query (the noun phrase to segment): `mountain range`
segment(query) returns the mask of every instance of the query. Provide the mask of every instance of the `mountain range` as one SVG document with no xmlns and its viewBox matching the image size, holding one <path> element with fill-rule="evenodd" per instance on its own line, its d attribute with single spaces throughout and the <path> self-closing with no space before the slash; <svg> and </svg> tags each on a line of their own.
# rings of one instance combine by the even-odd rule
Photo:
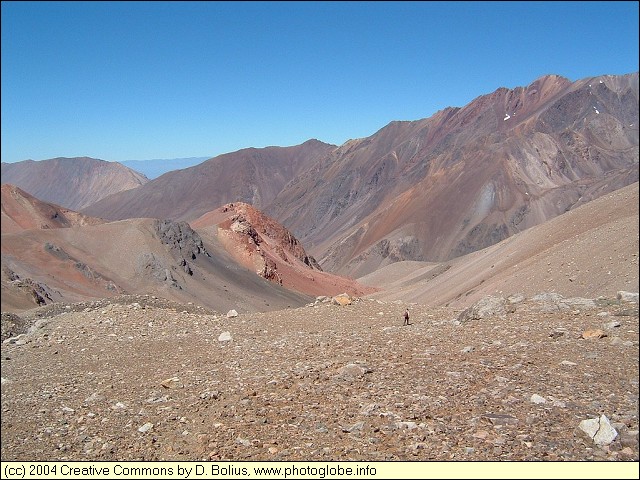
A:
<svg viewBox="0 0 640 480">
<path fill-rule="evenodd" d="M 638 209 L 638 72 L 626 75 L 593 77 L 572 82 L 555 74 L 542 77 L 525 87 L 499 89 L 460 108 L 447 108 L 424 120 L 392 122 L 369 137 L 351 140 L 337 147 L 314 139 L 293 147 L 249 148 L 212 158 L 194 166 L 170 172 L 152 180 L 120 164 L 87 158 L 2 163 L 2 195 L 2 309 L 21 310 L 42 303 L 151 291 L 181 301 L 198 303 L 214 309 L 239 308 L 254 311 L 302 305 L 315 295 L 339 293 L 462 305 L 497 285 L 504 290 L 519 276 L 560 243 L 588 242 L 588 236 L 616 230 L 622 237 L 605 241 L 602 251 L 591 256 L 612 256 L 605 247 L 616 245 L 625 252 L 619 276 L 599 286 L 637 291 Z M 594 282 L 573 272 L 569 282 L 547 282 L 550 287 L 578 292 Z M 545 281 L 533 274 L 525 277 L 536 283 Z"/>
</svg>

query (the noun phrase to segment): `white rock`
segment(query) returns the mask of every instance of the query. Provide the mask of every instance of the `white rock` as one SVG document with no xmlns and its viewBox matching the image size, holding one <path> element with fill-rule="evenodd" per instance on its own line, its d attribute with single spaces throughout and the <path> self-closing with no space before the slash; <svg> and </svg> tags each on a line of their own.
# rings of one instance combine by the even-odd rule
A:
<svg viewBox="0 0 640 480">
<path fill-rule="evenodd" d="M 537 394 L 533 394 L 530 399 L 531 402 L 537 404 L 541 404 L 546 403 L 546 399 L 543 397 Z"/>
<path fill-rule="evenodd" d="M 359 377 L 371 372 L 373 371 L 369 366 L 362 364 L 350 363 L 339 369 L 338 375 L 347 376 Z"/>
<path fill-rule="evenodd" d="M 151 430 L 153 427 L 154 426 L 153 423 L 148 422 L 138 428 L 138 431 L 142 433 L 146 433 L 146 432 Z"/>
<path fill-rule="evenodd" d="M 618 434 L 616 430 L 611 425 L 608 419 L 605 415 L 601 415 L 601 418 L 589 419 L 581 421 L 579 425 L 580 429 L 589 435 L 597 445 L 609 445 L 614 441 Z"/>
<path fill-rule="evenodd" d="M 230 332 L 226 331 L 221 334 L 220 335 L 218 339 L 219 341 L 223 342 L 232 340 L 232 336 L 231 336 Z"/>
<path fill-rule="evenodd" d="M 622 301 L 639 303 L 639 293 L 637 292 L 633 293 L 635 292 L 618 291 L 617 294 L 617 299 Z"/>
<path fill-rule="evenodd" d="M 417 424 L 415 422 L 411 421 L 399 421 L 401 422 L 396 422 L 396 426 L 401 429 L 405 429 L 412 430 L 418 428 Z"/>
</svg>

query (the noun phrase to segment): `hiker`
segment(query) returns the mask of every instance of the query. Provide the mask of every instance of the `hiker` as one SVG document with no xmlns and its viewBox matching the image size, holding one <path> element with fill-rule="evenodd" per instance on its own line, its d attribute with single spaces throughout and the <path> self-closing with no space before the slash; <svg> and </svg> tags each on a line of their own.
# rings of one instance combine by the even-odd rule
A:
<svg viewBox="0 0 640 480">
<path fill-rule="evenodd" d="M 409 320 L 409 312 L 408 307 L 405 311 L 404 316 L 404 322 L 403 326 L 406 325 L 410 325 Z"/>
</svg>

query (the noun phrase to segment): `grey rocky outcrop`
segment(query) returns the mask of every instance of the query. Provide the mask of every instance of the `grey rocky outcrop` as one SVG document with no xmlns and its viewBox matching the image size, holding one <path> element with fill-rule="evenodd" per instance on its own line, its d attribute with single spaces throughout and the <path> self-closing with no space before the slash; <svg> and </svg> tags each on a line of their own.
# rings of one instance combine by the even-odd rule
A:
<svg viewBox="0 0 640 480">
<path fill-rule="evenodd" d="M 161 283 L 165 283 L 171 287 L 179 289 L 182 289 L 182 287 L 172 273 L 170 266 L 166 265 L 161 261 L 151 252 L 146 252 L 139 255 L 136 260 L 136 271 L 141 275 L 145 275 L 150 277 Z"/>
<path fill-rule="evenodd" d="M 168 220 L 156 220 L 154 224 L 157 236 L 162 243 L 168 246 L 170 251 L 183 271 L 189 275 L 193 275 L 193 271 L 189 262 L 197 259 L 198 255 L 210 256 L 205 247 L 200 236 L 185 222 L 176 222 Z"/>
<path fill-rule="evenodd" d="M 566 310 L 579 308 L 584 309 L 591 309 L 596 307 L 596 301 L 592 299 L 577 297 L 566 298 L 558 293 L 542 293 L 532 297 L 531 300 L 538 303 L 540 311 L 549 311 Z"/>
<path fill-rule="evenodd" d="M 458 316 L 457 320 L 461 323 L 473 320 L 477 320 L 497 316 L 504 316 L 507 312 L 506 305 L 506 301 L 503 297 L 488 296 L 484 297 L 473 305 L 462 311 Z"/>
</svg>

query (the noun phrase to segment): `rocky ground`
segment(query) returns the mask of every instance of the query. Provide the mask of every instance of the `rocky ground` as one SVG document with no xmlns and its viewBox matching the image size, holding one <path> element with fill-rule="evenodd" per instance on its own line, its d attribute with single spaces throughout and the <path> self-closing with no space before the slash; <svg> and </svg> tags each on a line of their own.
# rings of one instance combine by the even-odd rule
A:
<svg viewBox="0 0 640 480">
<path fill-rule="evenodd" d="M 617 299 L 567 299 L 551 294 L 528 298 L 493 299 L 466 311 L 360 298 L 345 306 L 319 301 L 302 308 L 230 317 L 191 305 L 180 305 L 149 296 L 130 296 L 78 304 L 46 306 L 12 317 L 3 315 L 2 374 L 2 460 L 15 460 L 342 460 L 380 461 L 389 460 L 459 460 L 638 461 L 638 304 Z M 404 307 L 409 307 L 412 325 L 402 326 Z"/>
</svg>

